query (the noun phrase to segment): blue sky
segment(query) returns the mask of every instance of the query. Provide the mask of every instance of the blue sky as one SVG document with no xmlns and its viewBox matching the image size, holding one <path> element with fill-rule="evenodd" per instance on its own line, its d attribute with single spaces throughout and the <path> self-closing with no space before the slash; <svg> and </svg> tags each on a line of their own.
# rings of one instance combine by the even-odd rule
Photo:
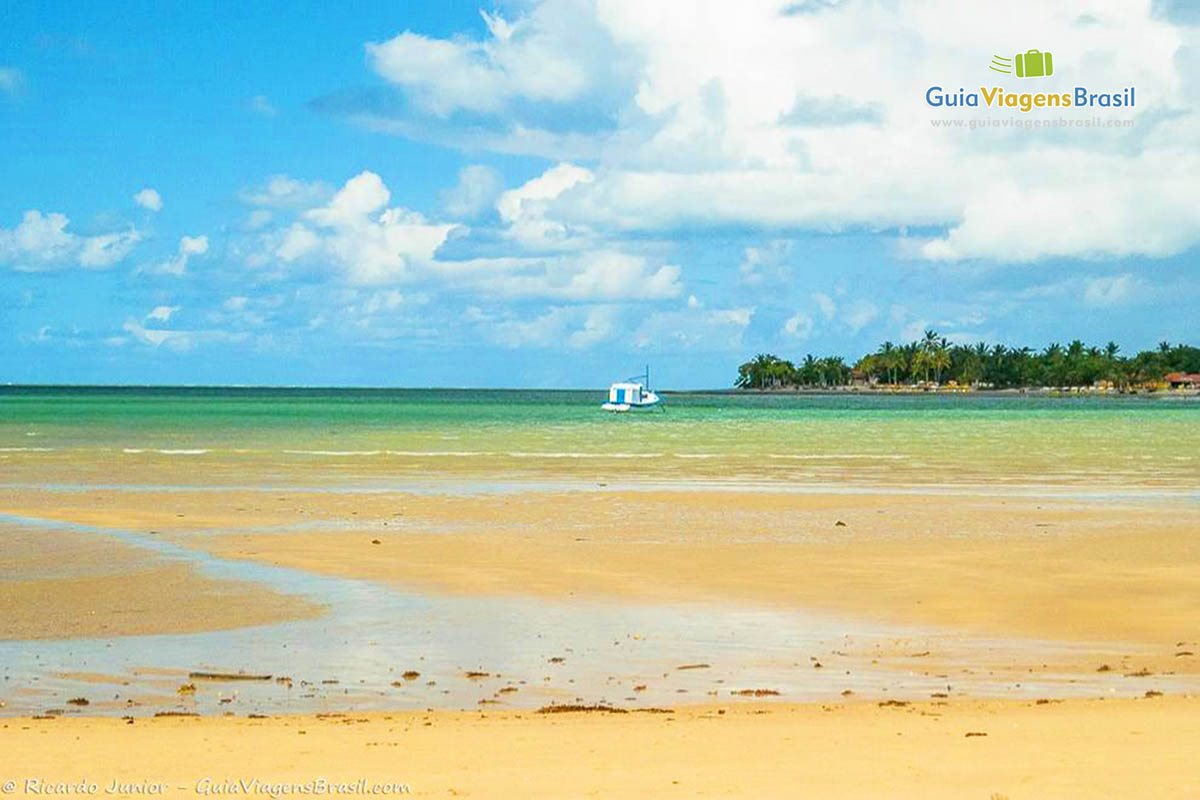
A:
<svg viewBox="0 0 1200 800">
<path fill-rule="evenodd" d="M 1200 155 L 1198 21 L 1179 3 L 1023 3 L 968 14 L 947 0 L 885 6 L 838 1 L 652 4 L 630 0 L 533 0 L 511 3 L 133 5 L 118 14 L 98 4 L 9 4 L 0 20 L 0 382 L 597 386 L 651 363 L 662 385 L 677 388 L 728 386 L 741 360 L 755 352 L 860 354 L 884 340 L 905 341 L 931 326 L 955 340 L 1037 345 L 1076 337 L 1137 348 L 1197 338 Z M 1011 109 L 932 109 L 923 100 L 930 85 L 1046 92 L 1138 90 L 1138 106 L 1023 115 Z M 991 53 L 1023 52 L 1032 44 L 1055 50 L 1055 75 L 1033 84 L 986 72 Z M 1099 128 L 933 130 L 931 119 L 1026 120 L 1099 118 Z"/>
</svg>

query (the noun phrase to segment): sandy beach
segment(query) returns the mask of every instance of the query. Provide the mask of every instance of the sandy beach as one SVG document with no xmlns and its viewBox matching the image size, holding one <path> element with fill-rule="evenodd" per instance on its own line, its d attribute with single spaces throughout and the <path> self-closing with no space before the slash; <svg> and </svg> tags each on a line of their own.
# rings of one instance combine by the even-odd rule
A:
<svg viewBox="0 0 1200 800">
<path fill-rule="evenodd" d="M 114 779 L 129 787 L 162 786 L 161 796 L 198 796 L 241 781 L 278 786 L 316 781 L 407 785 L 414 796 L 487 798 L 624 796 L 639 797 L 1021 798 L 1025 797 L 1180 798 L 1195 797 L 1193 754 L 1200 745 L 1200 702 L 1195 697 L 1051 702 L 955 701 L 880 707 L 874 704 L 686 706 L 669 713 L 611 713 L 417 712 L 252 719 L 238 718 L 79 719 L 0 720 L 0 780 L 93 781 L 104 791 Z"/>
<path fill-rule="evenodd" d="M 148 780 L 170 794 L 218 793 L 233 780 L 402 782 L 420 796 L 573 797 L 620 793 L 642 797 L 1188 797 L 1191 767 L 1186 755 L 1200 744 L 1196 697 L 1200 694 L 1200 508 L 1180 485 L 1029 484 L 1009 473 L 994 486 L 945 480 L 870 485 L 693 479 L 639 484 L 572 478 L 561 485 L 521 484 L 454 474 L 412 490 L 317 481 L 308 460 L 279 486 L 210 486 L 176 457 L 147 484 L 141 471 L 110 470 L 109 484 L 56 485 L 31 466 L 27 483 L 0 487 L 0 599 L 6 612 L 0 620 L 0 779 L 120 781 L 115 796 L 145 795 Z M 555 705 L 593 707 L 592 711 L 537 713 Z M 339 455 L 320 468 L 338 476 Z"/>
</svg>

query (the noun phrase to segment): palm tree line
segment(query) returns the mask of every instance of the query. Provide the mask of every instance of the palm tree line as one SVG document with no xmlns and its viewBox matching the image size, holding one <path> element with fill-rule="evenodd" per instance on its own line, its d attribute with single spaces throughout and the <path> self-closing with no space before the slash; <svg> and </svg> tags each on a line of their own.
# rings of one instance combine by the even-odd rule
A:
<svg viewBox="0 0 1200 800">
<path fill-rule="evenodd" d="M 1117 344 L 1110 341 L 1104 347 L 1088 346 L 1077 339 L 1066 345 L 1052 343 L 1039 352 L 1027 347 L 1014 348 L 999 344 L 953 344 L 933 330 L 926 330 L 921 340 L 899 345 L 889 341 L 857 360 L 851 368 L 842 356 L 816 357 L 810 354 L 797 363 L 764 352 L 738 367 L 737 388 L 760 389 L 793 387 L 826 388 L 860 382 L 898 386 L 958 385 L 983 388 L 1058 387 L 1092 386 L 1104 381 L 1119 389 L 1154 384 L 1172 372 L 1200 373 L 1200 347 L 1161 342 L 1156 350 L 1142 351 L 1126 358 Z"/>
</svg>

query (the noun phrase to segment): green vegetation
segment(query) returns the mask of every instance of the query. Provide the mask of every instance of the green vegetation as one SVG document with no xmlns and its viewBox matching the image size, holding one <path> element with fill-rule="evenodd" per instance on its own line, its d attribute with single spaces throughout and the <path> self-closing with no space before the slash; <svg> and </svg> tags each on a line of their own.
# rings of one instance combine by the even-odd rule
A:
<svg viewBox="0 0 1200 800">
<path fill-rule="evenodd" d="M 1200 373 L 1200 348 L 1161 342 L 1157 350 L 1139 352 L 1131 357 L 1122 357 L 1119 346 L 1112 341 L 1103 347 L 1089 347 L 1077 339 L 1065 347 L 1055 342 L 1038 353 L 1027 347 L 954 344 L 929 329 L 921 340 L 904 345 L 884 342 L 876 352 L 861 356 L 852 368 L 839 356 L 820 358 L 808 355 L 798 364 L 769 354 L 761 354 L 740 366 L 735 384 L 738 388 L 759 389 L 794 387 L 819 388 L 855 384 L 906 386 L 953 385 L 981 388 L 1073 387 L 1091 386 L 1107 382 L 1117 389 L 1158 385 L 1170 372 Z"/>
</svg>

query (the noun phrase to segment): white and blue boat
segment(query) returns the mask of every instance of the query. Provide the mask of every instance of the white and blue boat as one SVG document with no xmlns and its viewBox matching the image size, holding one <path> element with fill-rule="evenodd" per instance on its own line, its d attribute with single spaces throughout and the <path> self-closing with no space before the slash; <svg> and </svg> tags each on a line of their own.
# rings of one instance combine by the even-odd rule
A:
<svg viewBox="0 0 1200 800">
<path fill-rule="evenodd" d="M 634 376 L 623 381 L 611 384 L 607 401 L 602 406 L 603 410 L 615 412 L 623 412 L 633 410 L 643 410 L 663 407 L 661 397 L 649 388 L 649 366 L 641 376 Z"/>
</svg>

